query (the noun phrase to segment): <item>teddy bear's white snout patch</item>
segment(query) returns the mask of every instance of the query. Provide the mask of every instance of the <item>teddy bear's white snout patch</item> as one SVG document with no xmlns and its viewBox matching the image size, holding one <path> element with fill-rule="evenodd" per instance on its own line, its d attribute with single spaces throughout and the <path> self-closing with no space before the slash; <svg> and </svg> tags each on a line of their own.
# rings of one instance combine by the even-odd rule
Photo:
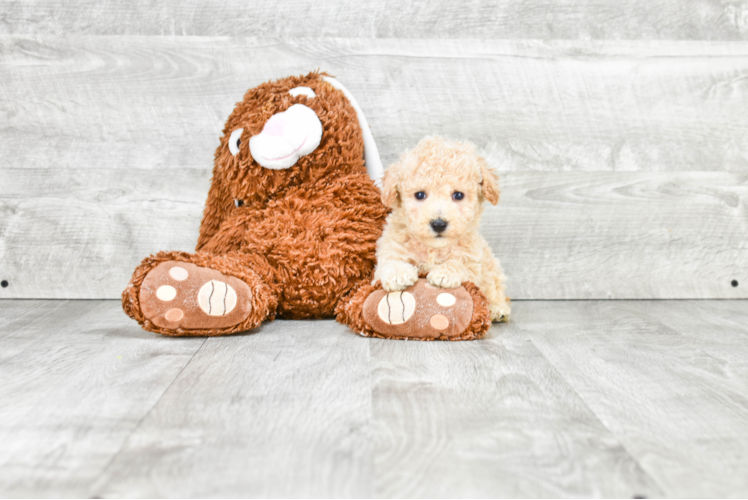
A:
<svg viewBox="0 0 748 500">
<path fill-rule="evenodd" d="M 265 124 L 261 133 L 250 138 L 249 145 L 252 156 L 262 167 L 275 170 L 291 168 L 302 156 L 310 154 L 319 146 L 323 130 L 321 122 L 315 112 L 307 106 L 300 104 L 295 104 L 283 112 L 273 115 Z"/>
</svg>

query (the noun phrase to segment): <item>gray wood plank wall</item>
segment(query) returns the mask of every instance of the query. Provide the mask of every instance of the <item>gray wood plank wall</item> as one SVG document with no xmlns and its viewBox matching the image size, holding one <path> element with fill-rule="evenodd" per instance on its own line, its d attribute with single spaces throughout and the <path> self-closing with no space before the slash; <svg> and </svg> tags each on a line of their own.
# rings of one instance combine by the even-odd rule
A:
<svg viewBox="0 0 748 500">
<path fill-rule="evenodd" d="M 540 39 L 609 39 L 748 40 L 748 3 L 740 0 L 661 0 L 655 3 L 644 0 L 621 0 L 615 1 L 581 0 L 566 2 L 551 0 L 467 0 L 452 2 L 444 0 L 403 2 L 398 0 L 294 0 L 278 2 L 231 0 L 212 1 L 190 0 L 134 0 L 126 2 L 115 0 L 3 0 L 0 4 L 4 11 L 0 24 L 0 34 L 55 34 L 237 36 L 401 38 Z"/>
<path fill-rule="evenodd" d="M 367 115 L 386 165 L 428 133 L 473 140 L 501 174 L 502 202 L 485 213 L 484 231 L 509 276 L 509 295 L 516 299 L 633 298 L 748 298 L 748 33 L 748 4 L 739 2 L 578 2 L 571 4 L 530 0 L 523 2 L 475 2 L 456 8 L 450 2 L 414 3 L 397 9 L 391 2 L 332 3 L 288 2 L 272 7 L 258 2 L 33 2 L 0 2 L 0 279 L 9 281 L 0 298 L 117 298 L 141 258 L 160 249 L 192 250 L 195 243 L 215 148 L 225 118 L 246 89 L 266 80 L 320 68 L 337 76 L 356 95 Z"/>
</svg>

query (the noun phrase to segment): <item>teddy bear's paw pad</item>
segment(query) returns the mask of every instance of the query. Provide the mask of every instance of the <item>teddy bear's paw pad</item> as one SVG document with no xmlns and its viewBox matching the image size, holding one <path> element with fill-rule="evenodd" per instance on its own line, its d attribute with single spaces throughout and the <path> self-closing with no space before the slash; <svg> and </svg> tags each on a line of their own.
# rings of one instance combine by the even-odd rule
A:
<svg viewBox="0 0 748 500">
<path fill-rule="evenodd" d="M 198 294 L 198 304 L 202 311 L 210 316 L 224 316 L 230 313 L 235 308 L 237 301 L 237 294 L 232 286 L 224 282 L 216 280 L 211 280 L 202 286 Z"/>
<path fill-rule="evenodd" d="M 449 290 L 430 286 L 425 279 L 419 279 L 416 284 L 402 291 L 388 293 L 384 290 L 378 290 L 369 295 L 364 303 L 363 312 L 364 321 L 377 333 L 387 337 L 405 339 L 438 339 L 445 340 L 461 336 L 469 327 L 473 312 L 473 299 L 463 286 Z"/>
<path fill-rule="evenodd" d="M 141 286 L 140 293 L 140 306 L 145 317 L 157 327 L 173 330 L 179 328 L 187 330 L 227 328 L 238 324 L 245 320 L 251 312 L 251 291 L 248 285 L 240 279 L 222 274 L 218 271 L 188 263 L 176 261 L 168 261 L 161 263 L 148 273 Z"/>
</svg>

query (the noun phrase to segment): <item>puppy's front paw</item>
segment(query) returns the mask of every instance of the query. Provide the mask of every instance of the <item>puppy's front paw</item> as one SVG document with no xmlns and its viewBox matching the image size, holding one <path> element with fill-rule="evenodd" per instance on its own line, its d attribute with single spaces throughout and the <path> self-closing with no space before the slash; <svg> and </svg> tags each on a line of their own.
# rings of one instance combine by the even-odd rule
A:
<svg viewBox="0 0 748 500">
<path fill-rule="evenodd" d="M 408 267 L 403 266 L 387 274 L 382 280 L 382 287 L 389 292 L 405 290 L 407 288 L 415 284 L 418 279 L 418 270 L 413 266 L 408 264 Z"/>
<path fill-rule="evenodd" d="M 504 322 L 508 321 L 511 311 L 510 305 L 505 302 L 500 304 L 490 304 L 489 309 L 492 322 Z"/>
<path fill-rule="evenodd" d="M 433 286 L 443 288 L 458 288 L 463 282 L 461 275 L 443 268 L 436 268 L 427 274 L 427 281 Z"/>
</svg>

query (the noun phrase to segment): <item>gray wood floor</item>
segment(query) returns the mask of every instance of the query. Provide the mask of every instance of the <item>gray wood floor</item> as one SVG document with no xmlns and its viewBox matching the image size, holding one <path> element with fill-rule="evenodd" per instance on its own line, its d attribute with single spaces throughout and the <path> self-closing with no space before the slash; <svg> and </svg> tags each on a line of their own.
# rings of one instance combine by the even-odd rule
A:
<svg viewBox="0 0 748 500">
<path fill-rule="evenodd" d="M 516 302 L 513 322 L 494 326 L 485 340 L 460 343 L 417 343 L 360 338 L 332 321 L 276 321 L 247 334 L 220 338 L 166 338 L 142 331 L 122 313 L 117 301 L 0 300 L 0 496 L 163 497 L 226 496 L 309 496 L 446 497 L 488 496 L 745 497 L 748 491 L 748 301 L 608 301 Z"/>
</svg>

